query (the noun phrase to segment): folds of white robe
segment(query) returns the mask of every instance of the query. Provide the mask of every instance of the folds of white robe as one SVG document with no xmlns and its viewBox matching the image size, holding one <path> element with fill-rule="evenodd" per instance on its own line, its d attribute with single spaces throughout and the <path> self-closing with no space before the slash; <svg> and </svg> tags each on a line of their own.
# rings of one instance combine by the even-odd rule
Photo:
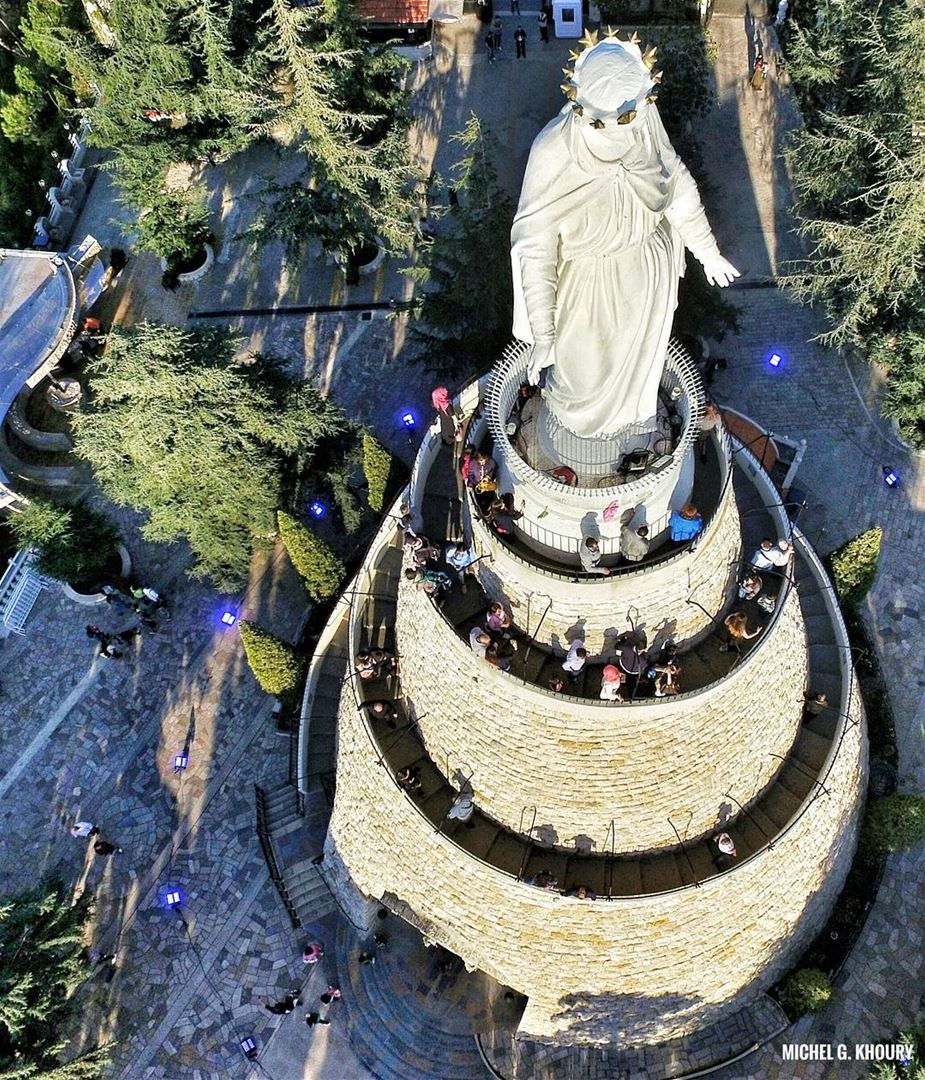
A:
<svg viewBox="0 0 925 1080">
<path fill-rule="evenodd" d="M 512 233 L 514 292 L 514 336 L 530 343 L 555 341 L 554 366 L 548 371 L 544 398 L 561 425 L 586 438 L 615 432 L 628 425 L 654 417 L 686 246 L 699 258 L 718 253 L 693 180 L 671 146 L 655 108 L 647 110 L 644 123 L 624 135 L 625 148 L 619 160 L 598 160 L 589 151 L 568 107 L 538 135 L 531 150 Z"/>
</svg>

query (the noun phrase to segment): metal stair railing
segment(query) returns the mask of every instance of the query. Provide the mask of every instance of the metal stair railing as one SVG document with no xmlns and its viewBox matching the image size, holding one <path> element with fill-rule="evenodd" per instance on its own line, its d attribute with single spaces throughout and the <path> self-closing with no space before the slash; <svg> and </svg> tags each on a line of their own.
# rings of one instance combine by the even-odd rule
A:
<svg viewBox="0 0 925 1080">
<path fill-rule="evenodd" d="M 266 791 L 255 782 L 254 787 L 256 811 L 256 831 L 271 879 L 276 887 L 292 923 L 294 929 L 301 929 L 302 923 L 296 908 L 289 894 L 279 866 L 278 860 L 273 845 L 271 831 L 269 825 L 268 805 Z"/>
</svg>

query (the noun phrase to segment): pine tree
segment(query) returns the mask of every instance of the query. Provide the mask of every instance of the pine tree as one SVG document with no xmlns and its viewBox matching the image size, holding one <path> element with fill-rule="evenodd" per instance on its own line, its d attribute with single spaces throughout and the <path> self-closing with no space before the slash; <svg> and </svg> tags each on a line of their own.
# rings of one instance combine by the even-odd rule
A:
<svg viewBox="0 0 925 1080">
<path fill-rule="evenodd" d="M 21 512 L 11 517 L 10 526 L 20 548 L 33 548 L 38 552 L 37 568 L 40 573 L 60 581 L 73 584 L 99 584 L 107 562 L 113 555 L 118 537 L 115 530 L 104 517 L 84 506 L 58 506 L 43 498 L 33 498 Z"/>
<path fill-rule="evenodd" d="M 870 357 L 886 364 L 890 378 L 884 411 L 900 420 L 908 437 L 925 444 L 925 231 L 925 83 L 921 76 L 921 59 L 925 52 L 925 10 L 914 0 L 890 0 L 873 8 L 856 0 L 826 6 L 825 18 L 812 28 L 796 26 L 792 44 L 791 72 L 807 119 L 807 127 L 794 135 L 788 158 L 802 220 L 799 231 L 809 245 L 811 256 L 784 281 L 801 300 L 823 304 L 832 324 L 821 340 L 837 346 L 858 346 Z"/>
<path fill-rule="evenodd" d="M 258 79 L 247 55 L 236 55 L 232 35 L 232 5 L 221 0 L 147 0 L 143 5 L 131 0 L 113 0 L 106 19 L 116 39 L 112 48 L 106 48 L 88 35 L 71 33 L 61 40 L 62 62 L 67 64 L 78 88 L 94 100 L 88 111 L 93 142 L 137 163 L 152 158 L 152 174 L 156 176 L 165 156 L 171 161 L 192 161 L 211 153 L 236 151 L 253 139 L 271 101 L 270 90 Z M 153 109 L 171 120 L 153 121 L 145 112 Z"/>
<path fill-rule="evenodd" d="M 94 1080 L 101 1075 L 106 1053 L 99 1050 L 67 1064 L 60 1062 L 74 1008 L 73 993 L 88 974 L 83 941 L 89 905 L 86 899 L 72 905 L 63 885 L 49 884 L 0 901 L 0 1079 L 41 1077 L 62 1080 Z"/>
<path fill-rule="evenodd" d="M 92 368 L 93 394 L 91 408 L 75 417 L 76 451 L 94 467 L 98 481 L 112 501 L 148 512 L 140 531 L 149 540 L 167 542 L 187 539 L 195 557 L 192 575 L 211 578 L 218 587 L 232 592 L 247 578 L 253 545 L 267 542 L 275 533 L 275 512 L 294 488 L 297 465 L 312 465 L 312 456 L 327 440 L 341 435 L 348 428 L 340 410 L 327 402 L 311 384 L 293 382 L 270 357 L 239 357 L 237 338 L 227 329 L 189 329 L 145 323 L 128 330 L 113 330 L 106 353 Z"/>
<path fill-rule="evenodd" d="M 347 260 L 379 238 L 392 253 L 406 250 L 413 235 L 418 203 L 412 190 L 418 177 L 410 159 L 407 135 L 406 94 L 396 88 L 404 63 L 389 49 L 367 46 L 358 36 L 353 9 L 341 0 L 295 8 L 289 0 L 270 0 L 259 45 L 260 60 L 273 73 L 282 92 L 262 129 L 300 151 L 306 161 L 302 177 L 289 184 L 269 184 L 260 195 L 260 212 L 248 234 L 260 243 L 280 239 L 291 262 L 303 258 L 308 240 L 318 239 L 325 250 Z"/>
<path fill-rule="evenodd" d="M 405 271 L 419 286 L 410 312 L 417 322 L 414 335 L 428 346 L 425 363 L 437 370 L 457 374 L 471 369 L 473 365 L 491 363 L 510 336 L 512 291 L 510 257 L 510 232 L 514 207 L 498 182 L 494 161 L 495 139 L 473 112 L 464 128 L 452 137 L 463 149 L 465 154 L 453 168 L 452 184 L 459 202 L 443 215 L 436 234 L 421 248 L 417 265 Z"/>
</svg>

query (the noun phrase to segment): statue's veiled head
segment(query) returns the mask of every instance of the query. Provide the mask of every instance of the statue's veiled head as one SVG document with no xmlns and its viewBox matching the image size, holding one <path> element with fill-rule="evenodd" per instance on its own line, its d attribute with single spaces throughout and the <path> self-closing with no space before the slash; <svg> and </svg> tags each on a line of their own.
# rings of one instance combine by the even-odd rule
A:
<svg viewBox="0 0 925 1080">
<path fill-rule="evenodd" d="M 653 88 L 650 73 L 638 55 L 634 56 L 628 47 L 617 41 L 604 41 L 588 51 L 577 61 L 574 81 L 578 90 L 576 101 L 590 120 L 599 119 L 606 125 L 624 126 L 633 123 L 646 104 L 645 100 Z"/>
<path fill-rule="evenodd" d="M 574 122 L 581 128 L 589 143 L 605 148 L 609 144 L 623 144 L 630 131 L 645 124 L 645 112 L 654 89 L 654 80 L 648 61 L 654 53 L 644 55 L 634 41 L 621 41 L 612 36 L 588 48 L 577 57 L 573 73 L 569 73 L 569 82 L 563 87 L 572 104 Z"/>
</svg>

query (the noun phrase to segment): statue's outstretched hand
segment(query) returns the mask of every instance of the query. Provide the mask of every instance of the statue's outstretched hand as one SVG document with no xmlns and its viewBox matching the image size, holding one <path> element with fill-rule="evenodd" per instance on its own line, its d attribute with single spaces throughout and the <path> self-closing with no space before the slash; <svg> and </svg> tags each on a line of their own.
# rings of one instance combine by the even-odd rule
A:
<svg viewBox="0 0 925 1080">
<path fill-rule="evenodd" d="M 555 364 L 555 346 L 553 341 L 543 341 L 534 343 L 527 370 L 527 382 L 531 385 L 538 385 L 543 371 L 547 368 Z"/>
<path fill-rule="evenodd" d="M 741 273 L 727 260 L 718 254 L 707 259 L 702 264 L 707 281 L 711 284 L 727 288 Z"/>
</svg>

